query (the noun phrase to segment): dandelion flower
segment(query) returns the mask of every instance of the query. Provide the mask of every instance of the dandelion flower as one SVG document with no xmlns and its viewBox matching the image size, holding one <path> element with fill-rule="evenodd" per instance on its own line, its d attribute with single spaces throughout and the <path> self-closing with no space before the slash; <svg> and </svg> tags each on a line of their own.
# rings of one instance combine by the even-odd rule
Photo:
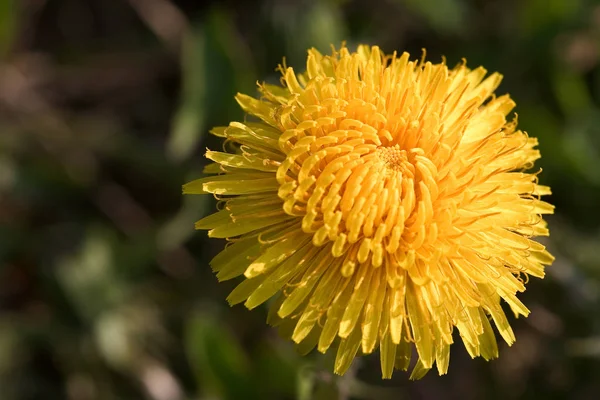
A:
<svg viewBox="0 0 600 400">
<path fill-rule="evenodd" d="M 500 302 L 504 300 L 516 316 L 530 313 L 516 295 L 524 290 L 528 276 L 541 277 L 553 258 L 533 237 L 550 234 L 541 215 L 553 213 L 553 206 L 539 199 L 551 189 L 538 184 L 537 173 L 526 172 L 540 156 L 535 139 L 516 129 L 516 121 L 506 121 L 515 104 L 508 95 L 493 96 L 502 78 L 497 72 L 487 76 L 485 68 L 468 69 L 464 62 L 453 68 L 423 60 L 411 62 L 408 53 L 384 55 L 378 47 L 359 46 L 355 53 L 343 46 L 328 56 L 309 49 L 305 72 L 297 75 L 292 68 L 280 66 L 281 85 L 259 84 L 260 99 L 239 93 L 235 98 L 249 119 L 213 129 L 212 133 L 224 138 L 229 152 L 207 151 L 205 156 L 212 161 L 204 172 L 213 175 L 184 184 L 183 193 L 216 195 L 221 210 L 196 222 L 196 229 L 207 229 L 210 237 L 228 239 L 228 246 L 210 262 L 220 281 L 245 276 L 227 299 L 232 305 L 243 302 L 250 310 L 272 298 L 268 320 L 296 343 L 301 351 L 337 349 L 334 372 L 344 374 L 360 350 L 364 355 L 379 349 L 382 376 L 389 379 L 394 369 L 408 370 L 414 344 L 418 358 L 410 376 L 417 380 L 436 364 L 439 375 L 447 372 L 454 327 L 470 356 L 491 359 L 499 355 L 492 322 L 509 346 L 516 340 Z"/>
</svg>

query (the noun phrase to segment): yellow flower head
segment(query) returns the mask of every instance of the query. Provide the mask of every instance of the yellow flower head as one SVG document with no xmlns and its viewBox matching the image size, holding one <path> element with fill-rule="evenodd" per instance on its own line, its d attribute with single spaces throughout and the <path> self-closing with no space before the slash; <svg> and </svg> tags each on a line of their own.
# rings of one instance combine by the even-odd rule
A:
<svg viewBox="0 0 600 400">
<path fill-rule="evenodd" d="M 499 355 L 491 320 L 509 346 L 516 340 L 499 301 L 504 299 L 516 316 L 530 312 L 517 297 L 529 275 L 542 278 L 553 257 L 531 237 L 549 234 L 541 215 L 553 212 L 553 207 L 538 198 L 551 192 L 549 188 L 537 184 L 537 175 L 525 172 L 539 156 L 536 139 L 528 136 L 505 118 L 515 105 L 508 95 L 493 97 L 502 75 L 495 73 L 485 78 L 485 68 L 468 69 L 464 63 L 450 70 L 445 64 L 410 60 L 408 54 L 383 55 L 378 47 L 359 46 L 355 54 L 344 47 L 327 57 L 312 48 L 308 53 L 306 72 L 297 75 L 292 68 L 281 67 L 282 86 L 262 84 L 260 100 L 238 93 L 236 100 L 251 119 L 212 130 L 215 135 L 225 138 L 232 152 L 207 151 L 206 157 L 213 161 L 204 171 L 213 175 L 184 185 L 184 194 L 213 193 L 219 200 L 220 211 L 196 222 L 197 229 L 209 229 L 209 237 L 228 238 L 228 246 L 210 262 L 220 280 L 246 276 L 228 298 L 231 304 L 243 302 L 250 310 L 273 297 L 268 322 L 277 326 L 306 353 L 315 347 L 321 352 L 337 346 L 335 372 L 343 375 L 360 349 L 365 355 L 379 348 L 383 378 L 390 378 L 394 368 L 407 370 L 413 343 L 419 356 L 411 377 L 420 378 L 436 363 L 440 374 L 446 373 L 455 326 L 469 354 L 491 359 Z"/>
</svg>

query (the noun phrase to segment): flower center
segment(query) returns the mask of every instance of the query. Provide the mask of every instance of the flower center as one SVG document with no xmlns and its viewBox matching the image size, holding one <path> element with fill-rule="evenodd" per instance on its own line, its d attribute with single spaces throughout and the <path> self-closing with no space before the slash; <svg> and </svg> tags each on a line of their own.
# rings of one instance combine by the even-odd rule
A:
<svg viewBox="0 0 600 400">
<path fill-rule="evenodd" d="M 406 170 L 411 170 L 412 174 L 414 174 L 414 167 L 410 169 L 410 163 L 407 151 L 400 148 L 401 147 L 397 144 L 390 147 L 381 147 L 377 149 L 377 154 L 384 163 L 387 170 L 391 172 L 399 172 L 404 173 L 409 172 Z"/>
</svg>

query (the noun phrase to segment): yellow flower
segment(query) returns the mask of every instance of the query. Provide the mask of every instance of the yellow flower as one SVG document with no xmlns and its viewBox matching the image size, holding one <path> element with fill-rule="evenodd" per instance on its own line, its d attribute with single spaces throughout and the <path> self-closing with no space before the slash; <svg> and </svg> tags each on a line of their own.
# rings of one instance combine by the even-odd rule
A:
<svg viewBox="0 0 600 400">
<path fill-rule="evenodd" d="M 413 343 L 419 356 L 411 377 L 420 378 L 436 363 L 440 374 L 446 373 L 455 326 L 469 354 L 489 360 L 499 355 L 491 320 L 509 346 L 516 340 L 499 300 L 504 299 L 516 316 L 530 313 L 515 294 L 524 291 L 528 276 L 542 277 L 553 257 L 531 237 L 549 235 L 541 215 L 554 212 L 552 206 L 538 198 L 551 192 L 549 187 L 538 185 L 536 175 L 525 172 L 539 156 L 536 139 L 528 136 L 505 118 L 515 105 L 508 95 L 493 97 L 502 75 L 495 73 L 487 77 L 485 68 L 468 69 L 464 63 L 450 70 L 445 64 L 410 60 L 408 54 L 383 55 L 378 47 L 359 46 L 354 54 L 344 47 L 326 57 L 314 49 L 308 51 L 306 72 L 299 74 L 281 65 L 282 85 L 259 84 L 260 100 L 240 93 L 235 98 L 249 117 L 247 122 L 231 122 L 228 127 L 216 127 L 212 133 L 225 139 L 232 152 L 207 151 L 206 157 L 213 161 L 204 171 L 215 175 L 185 184 L 183 191 L 190 194 L 213 193 L 219 200 L 220 211 L 196 222 L 197 229 L 209 229 L 209 237 L 228 238 L 228 246 L 210 262 L 220 280 L 246 276 L 228 298 L 231 305 L 243 302 L 250 310 L 273 297 L 268 320 L 307 352 L 316 347 L 321 353 L 337 346 L 335 373 L 344 374 L 360 349 L 365 355 L 379 348 L 383 378 L 390 378 L 394 368 L 407 370 Z"/>
</svg>

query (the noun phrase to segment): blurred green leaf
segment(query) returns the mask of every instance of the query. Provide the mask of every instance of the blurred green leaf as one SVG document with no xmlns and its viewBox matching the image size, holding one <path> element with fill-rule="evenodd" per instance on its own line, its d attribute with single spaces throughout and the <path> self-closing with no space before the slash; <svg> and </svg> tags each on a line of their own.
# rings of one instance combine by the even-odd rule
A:
<svg viewBox="0 0 600 400">
<path fill-rule="evenodd" d="M 552 80 L 556 98 L 563 112 L 569 117 L 578 117 L 583 113 L 587 113 L 592 106 L 592 101 L 590 93 L 582 76 L 572 72 L 561 69 L 559 72 L 557 72 Z"/>
<path fill-rule="evenodd" d="M 218 120 L 224 125 L 223 119 L 216 116 L 231 118 L 231 113 L 226 111 L 237 107 L 233 97 L 237 91 L 253 93 L 256 76 L 253 65 L 251 53 L 235 29 L 228 12 L 219 8 L 214 8 L 185 36 L 182 46 L 182 76 L 180 105 L 173 119 L 171 133 L 167 147 L 167 154 L 171 160 L 178 162 L 188 159 L 197 149 L 198 144 L 206 133 L 207 124 L 214 120 Z"/>
<path fill-rule="evenodd" d="M 0 320 L 0 380 L 10 374 L 12 369 L 19 366 L 23 363 L 18 360 L 24 357 L 22 345 L 22 339 L 20 336 L 18 327 L 14 322 L 7 318 L 6 320 Z"/>
<path fill-rule="evenodd" d="M 314 47 L 322 52 L 329 52 L 331 44 L 338 48 L 343 40 L 348 39 L 347 32 L 343 15 L 341 15 L 340 10 L 332 1 L 323 1 L 321 2 L 315 2 L 313 7 L 309 9 L 304 17 L 303 23 L 297 25 L 297 35 L 304 31 L 304 52 L 302 53 L 303 57 L 307 48 Z M 294 37 L 289 39 L 293 41 Z"/>
<path fill-rule="evenodd" d="M 0 194 L 4 192 L 8 192 L 12 187 L 16 181 L 17 177 L 18 170 L 16 164 L 11 156 L 7 154 L 0 154 Z"/>
<path fill-rule="evenodd" d="M 315 385 L 316 373 L 311 367 L 307 366 L 299 369 L 297 376 L 297 391 L 296 396 L 297 400 L 311 400 L 313 395 Z"/>
<path fill-rule="evenodd" d="M 520 2 L 519 6 L 520 10 L 519 18 L 521 29 L 525 35 L 531 35 L 543 32 L 548 26 L 569 20 L 576 16 L 581 7 L 583 0 L 528 0 Z"/>
<path fill-rule="evenodd" d="M 547 172 L 541 175 L 543 182 L 550 182 L 545 179 L 557 179 L 561 169 L 567 168 L 568 163 L 562 148 L 562 139 L 559 120 L 558 116 L 543 105 L 537 104 L 532 104 L 524 101 L 519 103 L 519 127 L 529 133 L 530 135 L 538 138 L 540 143 L 540 148 L 542 152 L 542 157 L 539 162 Z"/>
<path fill-rule="evenodd" d="M 208 209 L 212 204 L 213 198 L 206 196 L 187 196 L 183 198 L 183 204 L 179 211 L 163 224 L 159 230 L 156 237 L 157 245 L 160 250 L 171 250 L 181 245 L 196 232 L 193 223 L 209 213 Z"/>
<path fill-rule="evenodd" d="M 219 319 L 208 313 L 193 313 L 188 320 L 185 331 L 185 346 L 188 359 L 195 373 L 197 384 L 204 394 L 209 395 L 219 396 L 225 399 L 249 399 L 258 398 L 251 378 L 252 374 L 251 363 L 243 348 L 232 333 L 225 326 L 221 324 Z"/>
<path fill-rule="evenodd" d="M 417 14 L 424 18 L 433 29 L 442 33 L 459 33 L 465 28 L 467 8 L 462 0 L 395 0 L 404 5 Z"/>
<path fill-rule="evenodd" d="M 115 244 L 108 230 L 101 228 L 91 228 L 83 242 L 79 254 L 68 257 L 59 262 L 57 270 L 57 278 L 73 304 L 77 309 L 82 317 L 91 321 L 95 318 L 108 306 L 119 302 L 124 292 L 123 282 L 119 280 L 114 271 L 114 250 Z"/>
<path fill-rule="evenodd" d="M 173 119 L 171 133 L 167 147 L 167 155 L 174 161 L 182 161 L 188 158 L 194 152 L 201 137 L 205 122 L 206 86 L 206 56 L 205 33 L 200 30 L 186 33 L 182 45 L 182 76 L 180 105 Z"/>
<path fill-rule="evenodd" d="M 600 186 L 600 142 L 599 138 L 600 132 L 599 126 L 600 122 L 600 110 L 596 109 L 591 110 L 585 113 L 585 108 L 580 108 L 577 113 L 577 119 L 572 120 L 571 124 L 568 125 L 564 136 L 564 143 L 563 147 L 565 154 L 578 174 L 590 183 L 596 186 Z"/>
<path fill-rule="evenodd" d="M 4 58 L 11 48 L 15 36 L 17 24 L 17 4 L 16 0 L 2 0 L 0 3 L 0 58 Z"/>
<path fill-rule="evenodd" d="M 334 380 L 330 382 L 322 382 L 317 385 L 311 398 L 309 399 L 318 400 L 325 400 L 338 399 L 341 397 L 340 392 L 337 387 Z"/>
<path fill-rule="evenodd" d="M 9 400 L 18 399 L 18 393 L 15 386 L 11 384 L 16 375 L 20 373 L 25 364 L 27 355 L 24 351 L 24 342 L 16 325 L 9 320 L 0 320 L 0 386 L 2 389 L 2 398 Z"/>
<path fill-rule="evenodd" d="M 254 355 L 251 359 L 256 363 L 255 376 L 259 377 L 266 376 L 270 377 L 268 384 L 261 385 L 258 389 L 262 398 L 276 398 L 280 397 L 291 398 L 295 395 L 295 391 L 297 375 L 301 364 L 306 361 L 298 355 L 291 344 L 279 339 L 268 337 L 262 343 L 259 349 L 258 355 Z"/>
<path fill-rule="evenodd" d="M 339 47 L 342 42 L 349 39 L 346 21 L 340 10 L 339 6 L 334 1 L 304 2 L 283 2 L 274 4 L 271 14 L 272 22 L 275 32 L 276 40 L 283 39 L 286 51 L 277 57 L 285 57 L 288 65 L 301 69 L 305 68 L 307 50 L 313 47 L 322 52 L 327 53 L 332 45 Z M 290 18 L 291 14 L 295 18 Z"/>
<path fill-rule="evenodd" d="M 129 325 L 130 321 L 123 315 L 117 312 L 106 312 L 97 319 L 95 326 L 96 336 L 96 342 L 101 353 L 108 362 L 115 368 L 126 368 L 131 367 L 131 365 L 137 357 L 138 353 L 136 344 L 132 339 Z"/>
<path fill-rule="evenodd" d="M 255 85 L 257 78 L 254 62 L 254 55 L 241 35 L 230 11 L 223 8 L 216 7 L 210 12 L 206 27 L 208 36 L 211 40 L 212 47 L 210 57 L 216 56 L 215 49 L 223 58 L 222 63 L 232 72 L 227 75 L 223 76 L 223 70 L 219 70 L 219 62 L 211 62 L 209 85 L 211 85 L 211 95 L 220 94 L 230 106 L 237 110 L 237 104 L 233 99 L 233 94 L 238 92 L 251 93 L 256 89 Z M 215 80 L 217 76 L 221 80 Z"/>
</svg>

